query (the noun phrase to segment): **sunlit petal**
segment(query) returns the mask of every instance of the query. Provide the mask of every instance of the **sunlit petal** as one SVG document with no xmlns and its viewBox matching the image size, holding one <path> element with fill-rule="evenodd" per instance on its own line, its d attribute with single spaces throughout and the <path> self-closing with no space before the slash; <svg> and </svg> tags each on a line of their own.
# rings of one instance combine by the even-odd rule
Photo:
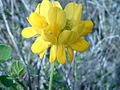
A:
<svg viewBox="0 0 120 90">
<path fill-rule="evenodd" d="M 22 30 L 22 36 L 26 38 L 35 37 L 33 36 L 37 35 L 37 32 L 33 29 L 35 28 L 29 27 L 25 28 Z"/>
<path fill-rule="evenodd" d="M 56 1 L 52 2 L 53 6 L 56 7 L 63 9 L 62 8 L 62 7 L 58 1 Z"/>
<path fill-rule="evenodd" d="M 65 12 L 61 9 L 57 7 L 53 7 L 49 9 L 46 19 L 49 25 L 50 24 L 57 24 L 60 28 L 60 29 L 64 28 L 66 23 L 66 19 Z"/>
<path fill-rule="evenodd" d="M 80 20 L 82 16 L 82 4 L 70 3 L 68 4 L 67 4 L 64 10 L 66 14 L 67 19 L 72 20 Z"/>
<path fill-rule="evenodd" d="M 35 27 L 42 28 L 46 26 L 47 24 L 46 20 L 45 20 L 44 16 L 42 16 L 37 13 L 32 13 L 31 12 L 30 17 L 27 18 L 27 19 L 32 26 Z"/>
<path fill-rule="evenodd" d="M 49 8 L 53 7 L 52 2 L 51 2 L 48 0 L 43 0 L 40 7 L 40 14 L 44 16 L 46 19 L 46 17 L 48 13 Z"/>
</svg>

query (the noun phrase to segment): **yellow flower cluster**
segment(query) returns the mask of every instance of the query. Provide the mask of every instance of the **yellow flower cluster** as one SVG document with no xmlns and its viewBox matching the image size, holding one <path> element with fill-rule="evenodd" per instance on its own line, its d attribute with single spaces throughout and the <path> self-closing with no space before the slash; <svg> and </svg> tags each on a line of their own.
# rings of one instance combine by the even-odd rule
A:
<svg viewBox="0 0 120 90">
<path fill-rule="evenodd" d="M 82 16 L 82 4 L 70 3 L 67 4 L 64 9 L 63 9 L 58 1 L 51 2 L 48 0 L 43 0 L 42 3 L 38 4 L 37 8 L 36 8 L 35 12 L 31 13 L 29 17 L 27 17 L 27 19 L 31 25 L 31 27 L 24 28 L 22 32 L 22 36 L 26 38 L 35 37 L 37 37 L 36 41 L 32 44 L 31 50 L 35 53 L 36 53 L 40 54 L 40 58 L 42 58 L 47 48 L 50 47 L 50 57 L 49 61 L 52 62 L 56 61 L 57 59 L 59 63 L 64 64 L 65 64 L 66 60 L 66 52 L 67 52 L 69 57 L 69 61 L 72 62 L 74 55 L 73 51 L 75 50 L 79 52 L 83 52 L 87 50 L 88 49 L 90 45 L 87 41 L 82 38 L 81 37 L 91 32 L 93 27 L 93 25 L 92 21 L 88 20 L 80 20 Z"/>
</svg>

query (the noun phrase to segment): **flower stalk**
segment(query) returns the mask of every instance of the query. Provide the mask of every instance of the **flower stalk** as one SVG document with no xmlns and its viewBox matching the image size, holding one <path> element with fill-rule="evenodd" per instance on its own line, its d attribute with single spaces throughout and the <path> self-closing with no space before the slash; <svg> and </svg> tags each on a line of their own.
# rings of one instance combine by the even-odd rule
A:
<svg viewBox="0 0 120 90">
<path fill-rule="evenodd" d="M 49 90 L 52 90 L 52 84 L 54 72 L 54 63 L 52 63 L 51 67 L 51 71 L 49 84 Z"/>
</svg>

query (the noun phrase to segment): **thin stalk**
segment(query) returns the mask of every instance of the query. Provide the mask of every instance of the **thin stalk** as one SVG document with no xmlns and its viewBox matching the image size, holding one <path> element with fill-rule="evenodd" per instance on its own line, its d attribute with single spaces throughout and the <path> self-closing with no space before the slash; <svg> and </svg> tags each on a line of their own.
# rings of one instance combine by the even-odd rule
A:
<svg viewBox="0 0 120 90">
<path fill-rule="evenodd" d="M 54 63 L 52 63 L 51 67 L 51 71 L 49 84 L 49 90 L 52 90 L 52 84 L 54 72 Z"/>
<path fill-rule="evenodd" d="M 15 81 L 19 83 L 24 89 L 25 90 L 27 90 L 27 87 L 20 81 L 18 80 L 20 79 L 15 79 Z"/>
</svg>

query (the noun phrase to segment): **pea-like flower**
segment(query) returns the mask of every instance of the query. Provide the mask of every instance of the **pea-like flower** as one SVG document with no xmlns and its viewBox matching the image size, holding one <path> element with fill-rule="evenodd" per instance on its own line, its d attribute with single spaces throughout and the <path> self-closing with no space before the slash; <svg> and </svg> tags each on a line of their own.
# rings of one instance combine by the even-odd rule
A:
<svg viewBox="0 0 120 90">
<path fill-rule="evenodd" d="M 42 58 L 47 48 L 50 47 L 50 57 L 49 61 L 52 62 L 56 61 L 57 59 L 59 63 L 64 64 L 65 64 L 66 60 L 66 51 L 69 57 L 69 61 L 72 62 L 74 57 L 74 55 L 73 51 L 83 52 L 87 50 L 88 49 L 90 45 L 85 39 L 81 38 L 92 31 L 93 25 L 92 21 L 88 20 L 81 20 L 82 14 L 82 4 L 70 3 L 66 5 L 64 9 L 63 9 L 58 1 L 51 2 L 48 0 L 43 0 L 42 3 L 38 4 L 38 5 L 34 13 L 31 13 L 29 17 L 27 19 L 31 25 L 31 27 L 24 28 L 22 32 L 23 37 L 28 38 L 33 37 L 37 37 L 36 41 L 32 44 L 31 50 L 35 53 L 36 53 L 40 54 L 40 58 Z"/>
</svg>

